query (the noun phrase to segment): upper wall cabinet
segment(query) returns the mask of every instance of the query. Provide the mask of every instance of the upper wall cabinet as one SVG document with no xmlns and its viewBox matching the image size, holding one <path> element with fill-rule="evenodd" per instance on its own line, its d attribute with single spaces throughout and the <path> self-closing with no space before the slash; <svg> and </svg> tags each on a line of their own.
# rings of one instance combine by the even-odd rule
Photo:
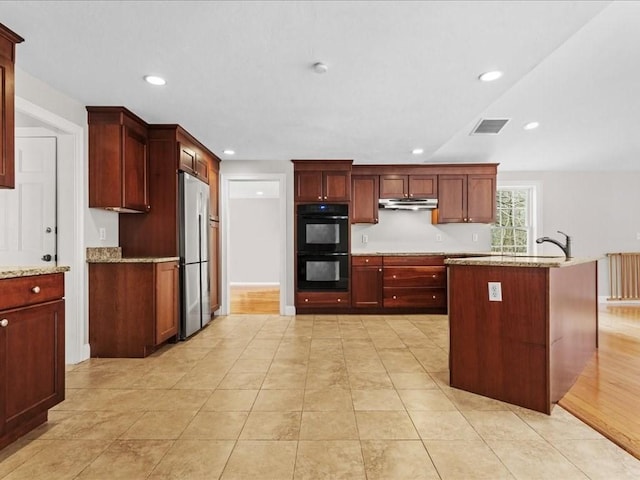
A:
<svg viewBox="0 0 640 480">
<path fill-rule="evenodd" d="M 437 175 L 410 175 L 386 174 L 380 176 L 380 198 L 437 198 Z"/>
<path fill-rule="evenodd" d="M 437 223 L 494 223 L 496 206 L 496 178 L 495 174 L 447 174 L 439 176 L 439 193 Z"/>
<path fill-rule="evenodd" d="M 0 23 L 0 188 L 14 188 L 15 183 L 14 162 L 14 93 L 14 79 L 15 45 L 24 41 L 24 39 Z"/>
<path fill-rule="evenodd" d="M 349 202 L 351 195 L 351 170 L 352 160 L 291 160 L 294 164 L 294 192 L 296 202 Z"/>
<path fill-rule="evenodd" d="M 351 213 L 351 223 L 378 223 L 379 177 L 376 175 L 352 175 L 352 190 Z"/>
<path fill-rule="evenodd" d="M 150 209 L 149 196 L 149 169 L 147 124 L 133 113 L 123 107 L 87 107 L 89 130 L 89 207 L 103 208 L 119 212 L 132 213 L 146 212 Z"/>
</svg>

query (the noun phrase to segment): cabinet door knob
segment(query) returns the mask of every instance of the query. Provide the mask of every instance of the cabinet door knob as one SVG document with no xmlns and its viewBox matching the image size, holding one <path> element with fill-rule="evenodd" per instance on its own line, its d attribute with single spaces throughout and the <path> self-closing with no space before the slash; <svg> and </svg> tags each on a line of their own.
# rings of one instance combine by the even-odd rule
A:
<svg viewBox="0 0 640 480">
<path fill-rule="evenodd" d="M 473 222 L 472 218 L 468 218 L 468 222 Z"/>
<path fill-rule="evenodd" d="M 338 297 L 337 302 L 340 303 L 341 301 L 340 297 L 339 299 Z"/>
<path fill-rule="evenodd" d="M 432 277 L 435 278 L 436 278 L 436 274 L 433 274 Z"/>
<path fill-rule="evenodd" d="M 327 196 L 324 196 L 325 201 L 327 198 Z"/>
<path fill-rule="evenodd" d="M 34 286 L 31 290 L 32 292 L 36 294 L 40 293 L 41 290 L 39 286 Z"/>
<path fill-rule="evenodd" d="M 7 327 L 9 323 L 10 322 L 6 319 L 2 319 L 0 322 L 0 327 Z"/>
<path fill-rule="evenodd" d="M 382 268 L 378 268 L 380 269 L 377 271 L 382 272 Z"/>
<path fill-rule="evenodd" d="M 369 261 L 369 259 L 365 259 L 365 263 L 368 263 Z"/>
<path fill-rule="evenodd" d="M 395 279 L 396 277 L 396 275 L 394 275 L 391 277 Z"/>
<path fill-rule="evenodd" d="M 318 196 L 318 200 L 322 200 L 322 196 Z"/>
<path fill-rule="evenodd" d="M 306 297 L 304 301 L 307 302 L 310 300 L 307 298 Z"/>
<path fill-rule="evenodd" d="M 397 296 L 395 295 L 392 296 L 393 299 L 397 299 Z"/>
</svg>

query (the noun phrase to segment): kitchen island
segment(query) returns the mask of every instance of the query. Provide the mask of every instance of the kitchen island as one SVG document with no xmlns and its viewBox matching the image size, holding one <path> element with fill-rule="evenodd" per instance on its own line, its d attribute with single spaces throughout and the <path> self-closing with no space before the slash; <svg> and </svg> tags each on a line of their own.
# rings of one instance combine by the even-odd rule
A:
<svg viewBox="0 0 640 480">
<path fill-rule="evenodd" d="M 450 259 L 444 261 L 448 268 L 448 277 L 450 337 L 450 385 L 454 387 L 549 414 L 553 405 L 567 392 L 597 348 L 597 259 L 568 259 L 561 257 L 494 256 Z"/>
</svg>

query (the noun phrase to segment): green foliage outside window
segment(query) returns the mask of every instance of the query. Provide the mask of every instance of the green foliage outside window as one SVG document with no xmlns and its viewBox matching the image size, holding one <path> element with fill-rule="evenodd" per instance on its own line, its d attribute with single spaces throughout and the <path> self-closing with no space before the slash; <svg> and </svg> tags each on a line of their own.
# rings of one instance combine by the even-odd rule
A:
<svg viewBox="0 0 640 480">
<path fill-rule="evenodd" d="M 530 190 L 525 188 L 498 188 L 497 193 L 497 221 L 493 226 L 491 231 L 492 241 L 492 251 L 506 253 L 528 253 L 529 247 L 529 240 L 531 224 L 530 219 Z"/>
</svg>

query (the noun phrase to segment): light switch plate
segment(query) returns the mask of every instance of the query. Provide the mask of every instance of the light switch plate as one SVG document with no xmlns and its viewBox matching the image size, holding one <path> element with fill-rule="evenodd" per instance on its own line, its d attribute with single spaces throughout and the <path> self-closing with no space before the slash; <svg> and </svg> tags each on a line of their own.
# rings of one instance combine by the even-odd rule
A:
<svg viewBox="0 0 640 480">
<path fill-rule="evenodd" d="M 497 301 L 501 302 L 502 300 L 501 282 L 488 282 L 488 287 L 489 301 Z"/>
</svg>

